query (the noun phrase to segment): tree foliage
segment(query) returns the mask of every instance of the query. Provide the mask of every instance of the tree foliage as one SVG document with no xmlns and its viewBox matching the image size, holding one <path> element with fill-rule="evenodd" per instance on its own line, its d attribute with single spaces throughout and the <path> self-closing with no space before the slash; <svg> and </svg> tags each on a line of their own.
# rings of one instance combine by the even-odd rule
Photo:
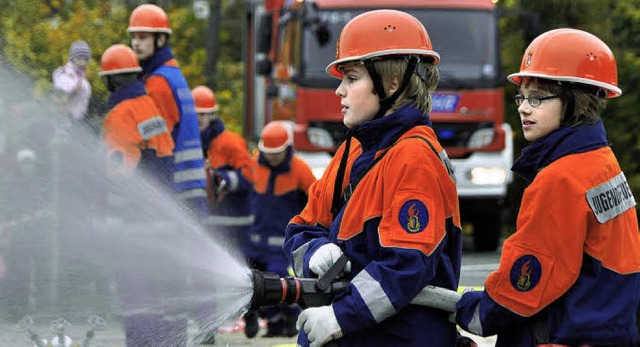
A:
<svg viewBox="0 0 640 347">
<path fill-rule="evenodd" d="M 57 67 L 66 63 L 70 46 L 73 41 L 80 39 L 87 41 L 91 47 L 92 57 L 87 70 L 88 78 L 93 88 L 92 109 L 104 114 L 108 91 L 99 76 L 101 54 L 108 47 L 117 43 L 130 44 L 126 30 L 130 13 L 141 2 L 103 1 L 22 0 L 18 1 L 0 0 L 0 28 L 3 34 L 0 43 L 3 56 L 21 71 L 35 78 L 37 87 L 36 95 L 51 92 L 51 74 Z M 190 87 L 207 83 L 202 72 L 206 61 L 205 41 L 208 37 L 206 20 L 196 19 L 190 6 L 177 1 L 166 6 L 173 32 L 169 41 Z M 237 58 L 241 38 L 236 33 L 240 18 L 226 18 L 223 14 L 222 33 L 221 47 L 218 75 L 220 89 L 216 90 L 221 108 L 220 112 L 228 127 L 241 134 L 242 101 L 241 64 L 239 60 L 231 61 L 228 57 Z M 241 4 L 229 0 L 230 5 L 221 7 L 226 11 L 236 11 Z M 225 22 L 232 23 L 233 33 L 226 28 Z"/>
</svg>

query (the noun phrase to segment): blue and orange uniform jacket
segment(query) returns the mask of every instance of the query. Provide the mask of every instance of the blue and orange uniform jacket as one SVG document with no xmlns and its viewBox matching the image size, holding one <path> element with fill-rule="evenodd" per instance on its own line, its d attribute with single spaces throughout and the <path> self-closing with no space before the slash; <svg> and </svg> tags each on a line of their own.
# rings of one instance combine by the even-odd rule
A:
<svg viewBox="0 0 640 347">
<path fill-rule="evenodd" d="M 497 346 L 536 346 L 539 342 L 569 345 L 637 346 L 635 314 L 640 300 L 640 238 L 634 199 L 626 179 L 607 141 L 603 124 L 600 119 L 596 124 L 573 127 L 562 127 L 528 146 L 514 165 L 513 170 L 531 183 L 525 190 L 517 221 L 517 231 L 504 242 L 499 268 L 488 276 L 484 291 L 465 293 L 458 304 L 457 321 L 460 326 L 473 333 L 485 336 L 498 334 Z"/>
<path fill-rule="evenodd" d="M 261 152 L 254 162 L 254 194 L 252 200 L 252 209 L 255 220 L 249 235 L 252 248 L 253 258 L 267 265 L 266 271 L 275 272 L 282 276 L 287 276 L 288 261 L 282 249 L 284 238 L 285 230 L 290 220 L 304 208 L 308 200 L 308 189 L 316 180 L 309 166 L 300 158 L 293 154 L 293 149 L 289 145 L 284 162 L 276 167 L 271 167 Z"/>
<path fill-rule="evenodd" d="M 147 91 L 158 107 L 166 122 L 175 144 L 173 171 L 173 178 L 175 190 L 182 201 L 186 202 L 195 212 L 203 216 L 207 214 L 206 178 L 205 169 L 197 117 L 194 102 L 189 87 L 180 70 L 177 62 L 173 57 L 170 47 L 167 46 L 159 49 L 151 58 L 141 62 L 144 75 L 144 81 Z"/>
<path fill-rule="evenodd" d="M 151 98 L 147 94 L 141 81 L 117 89 L 109 98 L 108 105 L 111 109 L 105 118 L 102 133 L 102 137 L 107 149 L 108 159 L 108 169 L 111 174 L 129 174 L 138 168 L 170 188 L 172 168 L 174 143 L 169 133 L 164 119 Z"/>
<path fill-rule="evenodd" d="M 308 204 L 302 212 L 293 218 L 287 228 L 284 249 L 298 277 L 315 277 L 308 267 L 309 259 L 318 248 L 327 243 L 336 243 L 351 261 L 351 272 L 347 274 L 347 289 L 333 300 L 332 306 L 345 336 L 337 341 L 342 346 L 454 346 L 456 341 L 456 328 L 444 311 L 410 304 L 411 300 L 428 284 L 455 290 L 458 286 L 462 248 L 459 209 L 456 186 L 445 163 L 450 166 L 446 153 L 438 142 L 427 115 L 408 105 L 380 119 L 364 123 L 350 130 L 353 136 L 342 189 L 357 184 L 351 196 L 336 216 L 331 215 L 332 197 L 340 160 L 346 148 L 343 142 L 321 178 L 310 188 Z M 309 342 L 303 331 L 298 338 L 299 345 L 308 346 Z M 385 155 L 363 176 L 367 168 L 388 149 Z"/>
<path fill-rule="evenodd" d="M 201 134 L 201 138 L 204 145 L 203 149 L 206 154 L 209 168 L 214 171 L 214 175 L 226 181 L 224 196 L 213 204 L 211 211 L 212 215 L 208 220 L 210 225 L 226 228 L 234 228 L 236 233 L 241 233 L 235 236 L 244 250 L 248 248 L 248 228 L 253 224 L 254 218 L 251 211 L 251 194 L 253 187 L 253 164 L 245 140 L 237 134 L 225 128 L 223 122 L 219 119 L 214 119 Z"/>
</svg>

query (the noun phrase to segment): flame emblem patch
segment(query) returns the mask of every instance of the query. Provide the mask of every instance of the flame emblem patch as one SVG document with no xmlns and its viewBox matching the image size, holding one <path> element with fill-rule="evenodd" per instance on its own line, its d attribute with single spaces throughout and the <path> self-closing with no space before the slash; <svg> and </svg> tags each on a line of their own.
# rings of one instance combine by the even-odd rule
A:
<svg viewBox="0 0 640 347">
<path fill-rule="evenodd" d="M 427 207 L 419 200 L 409 200 L 403 204 L 399 212 L 398 219 L 399 223 L 407 233 L 413 234 L 423 231 L 427 226 L 429 222 L 429 213 Z"/>
<path fill-rule="evenodd" d="M 517 291 L 524 292 L 529 291 L 536 287 L 540 280 L 542 273 L 541 265 L 538 259 L 531 254 L 522 256 L 515 261 L 510 272 L 510 280 L 511 284 Z"/>
</svg>

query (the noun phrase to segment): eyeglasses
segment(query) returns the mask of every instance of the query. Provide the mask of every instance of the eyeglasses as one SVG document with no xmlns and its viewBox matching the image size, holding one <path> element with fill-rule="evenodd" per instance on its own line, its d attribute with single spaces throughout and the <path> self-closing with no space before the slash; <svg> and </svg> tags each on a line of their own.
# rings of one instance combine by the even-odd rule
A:
<svg viewBox="0 0 640 347">
<path fill-rule="evenodd" d="M 516 94 L 514 98 L 515 102 L 518 107 L 525 101 L 523 100 L 527 100 L 530 106 L 535 108 L 540 106 L 543 102 L 541 101 L 560 97 L 558 96 L 560 95 L 542 96 L 533 96 L 525 97 L 521 94 Z"/>
</svg>

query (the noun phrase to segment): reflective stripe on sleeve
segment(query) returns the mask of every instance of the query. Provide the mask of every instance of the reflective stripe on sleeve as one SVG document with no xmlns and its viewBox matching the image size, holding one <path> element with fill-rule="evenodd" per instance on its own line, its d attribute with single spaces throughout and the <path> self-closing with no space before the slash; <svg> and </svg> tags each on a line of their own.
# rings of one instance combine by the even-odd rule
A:
<svg viewBox="0 0 640 347">
<path fill-rule="evenodd" d="M 252 225 L 254 221 L 254 215 L 244 216 L 220 216 L 214 215 L 206 218 L 204 221 L 205 224 L 211 226 L 248 226 Z"/>
<path fill-rule="evenodd" d="M 270 236 L 272 237 L 268 237 L 267 242 L 268 246 L 282 246 L 284 243 L 284 237 Z"/>
<path fill-rule="evenodd" d="M 233 192 L 233 191 L 237 190 L 239 183 L 239 178 L 237 172 L 233 171 L 228 171 L 228 175 L 229 180 L 228 185 L 229 183 L 229 190 Z"/>
<path fill-rule="evenodd" d="M 468 331 L 474 334 L 481 336 L 483 336 L 481 323 L 480 318 L 479 304 L 477 304 L 475 310 L 474 314 L 471 320 L 468 325 Z"/>
<path fill-rule="evenodd" d="M 358 291 L 377 323 L 379 323 L 385 319 L 397 313 L 390 300 L 382 288 L 379 282 L 374 279 L 366 270 L 362 270 L 352 281 L 352 283 Z"/>
<path fill-rule="evenodd" d="M 301 277 L 303 276 L 304 256 L 307 251 L 309 247 L 310 241 L 297 248 L 293 253 L 293 268 L 296 276 Z"/>
</svg>

